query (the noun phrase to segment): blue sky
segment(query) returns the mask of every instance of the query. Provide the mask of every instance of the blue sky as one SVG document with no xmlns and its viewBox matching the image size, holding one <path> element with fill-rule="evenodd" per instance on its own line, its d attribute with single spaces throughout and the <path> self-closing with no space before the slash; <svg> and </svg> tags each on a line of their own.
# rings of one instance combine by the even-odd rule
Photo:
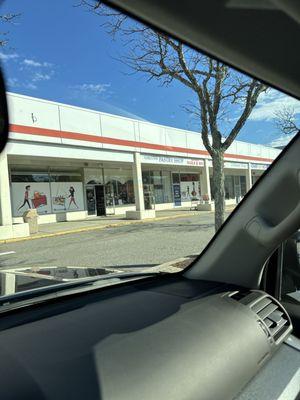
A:
<svg viewBox="0 0 300 400">
<path fill-rule="evenodd" d="M 21 14 L 14 24 L 0 26 L 2 32 L 8 31 L 9 44 L 0 49 L 2 62 L 7 82 L 8 90 L 19 93 L 135 118 L 140 118 L 153 122 L 185 129 L 197 130 L 197 122 L 181 108 L 191 97 L 190 91 L 177 82 L 166 88 L 161 86 L 157 81 L 148 82 L 144 76 L 128 74 L 128 69 L 115 58 L 123 52 L 122 43 L 112 40 L 103 27 L 100 17 L 93 15 L 81 7 L 76 7 L 80 0 L 21 0 L 10 0 L 3 3 L 0 13 L 13 12 Z M 272 90 L 267 95 L 263 95 L 237 139 L 257 143 L 267 144 L 283 136 L 276 129 L 273 119 L 274 111 L 285 105 L 292 105 L 300 117 L 300 102 Z"/>
</svg>

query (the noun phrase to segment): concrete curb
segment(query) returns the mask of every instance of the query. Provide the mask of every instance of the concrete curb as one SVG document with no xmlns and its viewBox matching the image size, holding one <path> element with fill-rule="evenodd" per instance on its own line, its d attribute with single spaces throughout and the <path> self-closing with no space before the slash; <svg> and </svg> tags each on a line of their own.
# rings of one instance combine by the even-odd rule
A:
<svg viewBox="0 0 300 400">
<path fill-rule="evenodd" d="M 124 221 L 116 223 L 111 223 L 100 226 L 93 226 L 80 228 L 76 228 L 57 232 L 51 233 L 43 233 L 32 236 L 16 238 L 0 240 L 0 244 L 5 244 L 23 241 L 33 240 L 45 238 L 54 237 L 85 232 L 101 230 L 108 228 L 118 227 L 123 226 L 138 224 L 142 224 L 152 222 L 181 218 L 188 217 L 194 215 L 199 215 L 199 212 L 192 212 L 189 214 L 179 214 L 172 216 L 165 216 L 148 219 L 142 220 L 132 220 Z M 213 213 L 212 211 L 207 213 Z"/>
<path fill-rule="evenodd" d="M 196 257 L 180 257 L 182 258 L 175 259 L 156 266 L 151 268 L 147 268 L 142 272 L 166 272 L 171 273 L 178 272 L 186 268 L 187 265 L 183 266 L 184 267 L 179 267 L 178 264 L 182 264 L 188 261 L 189 261 L 189 265 L 195 258 Z"/>
</svg>

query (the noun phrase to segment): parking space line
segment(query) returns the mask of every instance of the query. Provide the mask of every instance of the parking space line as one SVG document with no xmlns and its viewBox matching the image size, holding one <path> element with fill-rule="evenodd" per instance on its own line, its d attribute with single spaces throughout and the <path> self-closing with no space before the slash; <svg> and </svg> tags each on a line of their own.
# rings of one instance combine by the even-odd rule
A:
<svg viewBox="0 0 300 400">
<path fill-rule="evenodd" d="M 17 252 L 13 251 L 10 251 L 6 252 L 1 252 L 0 255 L 1 256 L 12 254 L 15 254 Z"/>
</svg>

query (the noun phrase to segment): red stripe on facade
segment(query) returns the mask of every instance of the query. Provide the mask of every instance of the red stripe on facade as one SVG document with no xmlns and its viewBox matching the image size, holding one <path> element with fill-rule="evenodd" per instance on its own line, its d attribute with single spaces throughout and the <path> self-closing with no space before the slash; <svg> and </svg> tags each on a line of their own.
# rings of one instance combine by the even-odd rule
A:
<svg viewBox="0 0 300 400">
<path fill-rule="evenodd" d="M 79 140 L 83 141 L 117 145 L 121 146 L 134 147 L 149 149 L 168 151 L 173 152 L 186 153 L 198 155 L 210 155 L 207 151 L 203 150 L 191 149 L 179 147 L 155 144 L 148 143 L 129 140 L 112 138 L 87 134 L 49 129 L 20 125 L 10 124 L 10 132 L 48 137 L 54 137 L 64 139 Z M 239 155 L 226 153 L 224 158 L 233 158 L 251 161 L 271 162 L 274 160 L 267 158 L 243 155 Z"/>
</svg>

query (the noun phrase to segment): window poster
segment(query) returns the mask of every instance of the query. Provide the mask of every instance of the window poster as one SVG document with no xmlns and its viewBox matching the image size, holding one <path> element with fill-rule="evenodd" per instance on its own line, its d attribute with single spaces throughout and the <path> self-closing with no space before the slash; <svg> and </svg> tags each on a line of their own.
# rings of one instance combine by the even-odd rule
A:
<svg viewBox="0 0 300 400">
<path fill-rule="evenodd" d="M 181 204 L 181 197 L 180 184 L 178 183 L 173 183 L 173 189 L 174 205 L 176 206 L 180 206 Z"/>
<path fill-rule="evenodd" d="M 182 181 L 180 182 L 181 196 L 181 200 L 184 201 L 189 201 L 195 199 L 200 199 L 200 186 L 199 181 Z"/>
<path fill-rule="evenodd" d="M 50 190 L 49 183 L 27 182 L 12 182 L 12 210 L 13 216 L 22 216 L 24 212 L 29 209 L 33 208 L 37 209 L 38 214 L 47 214 L 51 213 L 51 209 Z"/>
<path fill-rule="evenodd" d="M 52 202 L 52 206 L 53 212 L 66 211 L 77 211 L 84 210 L 83 190 L 83 186 L 81 182 L 51 182 Z"/>
</svg>

